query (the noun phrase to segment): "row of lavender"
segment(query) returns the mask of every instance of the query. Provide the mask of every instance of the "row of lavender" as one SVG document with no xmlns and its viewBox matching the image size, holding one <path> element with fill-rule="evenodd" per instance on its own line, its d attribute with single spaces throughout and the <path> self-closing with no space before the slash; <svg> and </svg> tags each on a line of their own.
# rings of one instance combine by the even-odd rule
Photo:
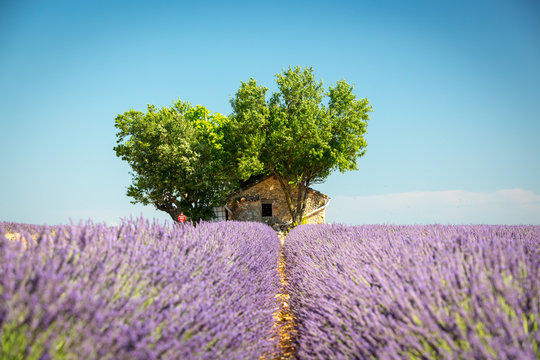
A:
<svg viewBox="0 0 540 360">
<path fill-rule="evenodd" d="M 276 267 L 280 249 L 279 239 L 271 228 L 262 224 L 229 222 L 167 227 L 138 220 L 126 222 L 120 227 L 93 225 L 57 227 L 53 229 L 20 227 L 15 224 L 6 224 L 8 234 L 0 236 L 0 358 L 71 359 L 154 359 L 158 358 L 179 359 L 256 359 L 272 352 L 277 338 L 273 332 L 273 313 L 278 306 L 274 297 L 279 291 L 279 277 Z"/>
<path fill-rule="evenodd" d="M 339 225 L 305 225 L 291 231 L 284 245 L 291 310 L 297 315 L 298 329 L 296 344 L 299 359 L 365 359 L 369 358 L 394 359 L 534 359 L 539 358 L 540 333 L 538 327 L 540 320 L 540 227 L 526 226 L 369 226 L 347 227 Z"/>
</svg>

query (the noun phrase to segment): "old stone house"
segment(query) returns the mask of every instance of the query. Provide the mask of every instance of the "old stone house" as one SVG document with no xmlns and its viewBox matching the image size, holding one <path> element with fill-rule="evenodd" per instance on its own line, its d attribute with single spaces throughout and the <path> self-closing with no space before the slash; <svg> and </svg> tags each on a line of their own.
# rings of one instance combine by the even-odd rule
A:
<svg viewBox="0 0 540 360">
<path fill-rule="evenodd" d="M 252 221 L 264 222 L 277 229 L 284 226 L 291 224 L 291 218 L 284 194 L 277 179 L 273 176 L 267 176 L 247 182 L 237 193 L 230 196 L 227 204 L 222 207 L 214 209 L 217 216 L 218 220 L 229 220 Z M 325 210 L 330 200 L 328 196 L 310 188 L 309 187 L 308 191 L 306 208 L 303 223 L 325 223 Z M 297 195 L 293 193 L 293 199 Z"/>
</svg>

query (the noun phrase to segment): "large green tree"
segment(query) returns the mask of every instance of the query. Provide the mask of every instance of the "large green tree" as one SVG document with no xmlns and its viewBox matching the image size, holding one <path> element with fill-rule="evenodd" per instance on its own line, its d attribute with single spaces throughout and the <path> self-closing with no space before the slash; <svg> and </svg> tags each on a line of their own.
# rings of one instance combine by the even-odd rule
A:
<svg viewBox="0 0 540 360">
<path fill-rule="evenodd" d="M 353 87 L 343 80 L 338 82 L 325 91 L 322 81 L 317 81 L 312 68 L 290 68 L 275 76 L 278 91 L 267 99 L 266 95 L 268 88 L 258 85 L 254 79 L 242 83 L 231 102 L 233 111 L 226 127 L 226 141 L 240 178 L 246 179 L 256 173 L 266 173 L 274 175 L 278 180 L 284 193 L 293 224 L 299 224 L 305 213 L 308 188 L 312 184 L 323 181 L 336 169 L 342 172 L 357 169 L 357 159 L 365 154 L 366 142 L 364 138 L 370 113 L 372 109 L 367 99 L 363 98 L 358 99 L 353 93 Z"/>
<path fill-rule="evenodd" d="M 132 203 L 153 204 L 155 208 L 167 212 L 175 222 L 179 214 L 183 214 L 194 221 L 211 219 L 214 215 L 213 206 L 222 206 L 231 189 L 228 172 L 224 170 L 227 162 L 222 144 L 223 136 L 223 124 L 227 122 L 227 118 L 219 113 L 212 113 L 202 106 L 193 107 L 189 103 L 178 100 L 172 106 L 159 109 L 150 104 L 145 113 L 131 110 L 116 117 L 115 126 L 118 130 L 117 137 L 117 145 L 114 149 L 117 156 L 128 162 L 132 170 L 132 184 L 128 187 L 127 195 L 133 198 Z"/>
</svg>

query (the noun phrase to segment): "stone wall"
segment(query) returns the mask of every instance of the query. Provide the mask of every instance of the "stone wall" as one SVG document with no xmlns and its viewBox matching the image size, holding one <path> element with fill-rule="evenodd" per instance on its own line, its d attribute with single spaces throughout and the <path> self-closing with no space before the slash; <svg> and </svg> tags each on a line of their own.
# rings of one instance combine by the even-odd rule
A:
<svg viewBox="0 0 540 360">
<path fill-rule="evenodd" d="M 232 198 L 227 204 L 232 211 L 231 220 L 252 221 L 261 221 L 271 225 L 287 223 L 291 220 L 286 200 L 278 180 L 272 176 L 255 183 L 236 194 Z M 317 191 L 310 189 L 306 203 L 306 215 L 321 207 L 326 203 L 327 196 Z M 304 220 L 309 223 L 324 223 L 325 214 L 324 209 Z M 264 203 L 272 205 L 272 217 L 263 217 L 261 208 Z M 293 200 L 297 195 L 296 190 L 293 194 Z"/>
<path fill-rule="evenodd" d="M 231 219 L 233 220 L 246 221 L 261 221 L 262 218 L 261 213 L 261 204 L 260 200 L 247 200 L 243 198 L 234 203 L 234 205 L 229 205 L 229 206 L 233 212 Z"/>
<path fill-rule="evenodd" d="M 317 212 L 309 216 L 304 219 L 303 223 L 310 224 L 324 224 L 325 222 L 325 209 L 322 210 Z"/>
</svg>

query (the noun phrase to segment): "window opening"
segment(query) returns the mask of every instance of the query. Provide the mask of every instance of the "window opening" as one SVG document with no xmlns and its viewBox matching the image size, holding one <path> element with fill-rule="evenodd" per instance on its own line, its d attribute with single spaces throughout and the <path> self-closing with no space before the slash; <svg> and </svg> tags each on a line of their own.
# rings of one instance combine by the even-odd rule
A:
<svg viewBox="0 0 540 360">
<path fill-rule="evenodd" d="M 262 206 L 262 217 L 272 217 L 272 204 L 270 203 L 263 203 Z"/>
</svg>

